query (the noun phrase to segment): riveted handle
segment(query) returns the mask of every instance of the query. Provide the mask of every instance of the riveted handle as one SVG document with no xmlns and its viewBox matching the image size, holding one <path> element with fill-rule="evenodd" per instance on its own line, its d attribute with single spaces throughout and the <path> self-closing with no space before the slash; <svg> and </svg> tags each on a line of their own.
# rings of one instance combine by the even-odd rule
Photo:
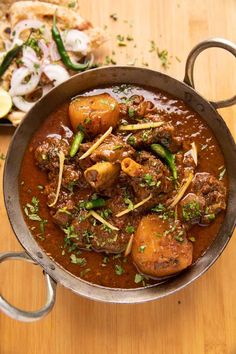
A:
<svg viewBox="0 0 236 354">
<path fill-rule="evenodd" d="M 34 311 L 27 311 L 21 310 L 12 305 L 0 294 L 0 309 L 7 315 L 12 318 L 16 320 L 27 322 L 31 322 L 39 320 L 49 313 L 52 309 L 55 303 L 56 295 L 56 283 L 48 274 L 44 273 L 47 289 L 47 296 L 46 303 L 41 309 Z M 0 253 L 0 263 L 9 260 L 23 260 L 31 263 L 35 262 L 24 252 L 11 252 L 7 253 Z"/>
<path fill-rule="evenodd" d="M 216 47 L 224 49 L 233 54 L 236 59 L 236 44 L 228 40 L 221 38 L 213 38 L 208 40 L 207 40 L 200 43 L 193 48 L 190 53 L 187 59 L 185 69 L 185 73 L 184 82 L 190 86 L 194 88 L 194 79 L 193 75 L 194 67 L 195 62 L 199 54 L 203 51 L 209 48 Z M 210 102 L 216 109 L 230 106 L 236 104 L 236 95 L 234 95 L 234 96 L 228 99 L 214 102 L 215 101 L 210 101 Z"/>
</svg>

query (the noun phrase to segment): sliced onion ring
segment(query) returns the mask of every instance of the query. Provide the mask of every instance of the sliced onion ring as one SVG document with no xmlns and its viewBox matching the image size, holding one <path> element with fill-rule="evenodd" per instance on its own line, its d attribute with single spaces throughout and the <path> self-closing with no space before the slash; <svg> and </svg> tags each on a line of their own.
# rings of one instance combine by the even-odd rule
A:
<svg viewBox="0 0 236 354">
<path fill-rule="evenodd" d="M 58 85 L 63 82 L 70 78 L 70 76 L 66 69 L 60 65 L 56 64 L 49 64 L 45 66 L 43 70 L 44 74 L 53 82 L 55 86 Z"/>
<path fill-rule="evenodd" d="M 61 58 L 56 46 L 55 42 L 52 42 L 49 47 L 50 56 L 52 61 L 57 61 L 61 59 L 59 58 Z"/>
<path fill-rule="evenodd" d="M 10 92 L 11 96 L 23 96 L 29 94 L 33 92 L 37 86 L 40 80 L 41 73 L 33 72 L 31 72 L 28 68 L 24 67 L 15 70 L 13 73 L 11 81 L 11 87 Z M 32 75 L 27 83 L 24 83 L 25 78 L 30 75 Z"/>
<path fill-rule="evenodd" d="M 46 42 L 42 39 L 40 39 L 38 43 L 38 45 L 43 54 L 43 60 L 42 58 L 43 63 L 48 64 L 50 63 L 49 56 L 49 49 L 46 44 Z"/>
<path fill-rule="evenodd" d="M 88 53 L 88 46 L 90 41 L 88 36 L 83 32 L 75 29 L 74 29 L 64 32 L 63 36 L 66 50 L 69 51 L 82 53 L 80 54 L 85 55 Z"/>
<path fill-rule="evenodd" d="M 40 62 L 35 51 L 32 48 L 28 46 L 24 46 L 23 51 L 22 61 L 25 66 L 32 72 L 36 71 L 36 65 L 39 66 L 40 66 Z"/>
<path fill-rule="evenodd" d="M 22 96 L 16 96 L 12 97 L 12 100 L 14 104 L 19 110 L 23 112 L 27 112 L 33 107 L 36 102 L 29 102 L 25 100 Z"/>
<path fill-rule="evenodd" d="M 13 30 L 12 31 L 12 35 L 11 37 L 13 40 L 14 43 L 18 38 L 19 40 L 20 35 L 24 30 L 33 29 L 43 29 L 44 33 L 43 34 L 44 38 L 48 39 L 49 41 L 50 37 L 50 33 L 47 28 L 46 28 L 44 23 L 38 20 L 26 19 L 28 20 L 23 20 L 17 23 Z"/>
</svg>

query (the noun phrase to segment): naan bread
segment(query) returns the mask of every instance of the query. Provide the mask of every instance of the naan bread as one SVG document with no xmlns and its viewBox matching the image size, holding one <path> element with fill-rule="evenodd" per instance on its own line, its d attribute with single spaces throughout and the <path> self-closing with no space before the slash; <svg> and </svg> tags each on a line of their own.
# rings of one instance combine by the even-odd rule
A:
<svg viewBox="0 0 236 354">
<path fill-rule="evenodd" d="M 58 22 L 62 27 L 67 28 L 75 28 L 81 30 L 81 31 L 86 30 L 92 27 L 91 23 L 80 16 L 78 12 L 74 11 L 67 7 L 39 1 L 17 1 L 11 6 L 9 11 L 11 28 L 13 28 L 19 21 L 27 19 L 35 19 L 40 20 L 43 22 L 47 22 L 53 19 L 55 12 L 57 13 L 57 18 Z"/>
<path fill-rule="evenodd" d="M 97 48 L 107 39 L 104 35 L 104 32 L 99 28 L 94 28 L 90 22 L 82 17 L 79 13 L 78 6 L 72 9 L 68 7 L 71 0 L 48 0 L 48 2 L 38 1 L 28 1 L 0 0 L 0 51 L 4 56 L 5 45 L 11 43 L 10 33 L 12 33 L 16 25 L 23 20 L 32 19 L 39 20 L 44 23 L 50 33 L 52 26 L 54 13 L 56 13 L 57 17 L 57 23 L 60 30 L 64 31 L 68 29 L 77 29 L 86 33 L 90 40 L 87 50 L 87 55 L 94 51 L 93 50 Z M 12 73 L 17 67 L 15 62 L 13 62 L 1 79 L 0 86 L 9 92 Z M 8 115 L 8 119 L 15 125 L 19 124 L 25 114 L 24 113 L 13 108 L 13 111 Z M 77 59 L 73 52 L 70 53 L 72 58 Z M 62 63 L 58 62 L 58 64 L 63 65 Z M 69 75 L 73 75 L 72 71 Z M 41 79 L 41 84 L 43 83 Z"/>
</svg>

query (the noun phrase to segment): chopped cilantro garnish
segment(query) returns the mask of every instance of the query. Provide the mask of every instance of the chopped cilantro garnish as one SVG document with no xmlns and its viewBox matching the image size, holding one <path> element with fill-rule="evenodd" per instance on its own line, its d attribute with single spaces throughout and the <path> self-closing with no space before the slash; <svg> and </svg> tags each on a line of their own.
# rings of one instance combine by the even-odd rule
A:
<svg viewBox="0 0 236 354">
<path fill-rule="evenodd" d="M 136 137 L 132 135 L 128 137 L 130 138 L 127 139 L 127 142 L 131 145 L 135 145 L 136 141 Z"/>
<path fill-rule="evenodd" d="M 159 203 L 159 204 L 152 208 L 151 210 L 158 213 L 166 211 L 165 210 L 165 206 L 163 204 Z"/>
<path fill-rule="evenodd" d="M 81 266 L 85 266 L 87 262 L 85 258 L 80 258 L 76 257 L 76 256 L 75 254 L 71 254 L 70 259 L 71 259 L 71 263 L 80 265 Z"/>
<path fill-rule="evenodd" d="M 157 182 L 153 181 L 153 176 L 150 174 L 145 174 L 143 177 L 144 180 L 148 186 L 154 186 L 157 184 L 155 183 Z"/>
<path fill-rule="evenodd" d="M 192 242 L 195 242 L 196 240 L 194 236 L 191 236 L 187 238 Z"/>
<path fill-rule="evenodd" d="M 184 232 L 182 230 L 180 231 L 174 236 L 175 240 L 179 242 L 183 242 L 184 241 L 183 234 L 184 236 Z"/>
<path fill-rule="evenodd" d="M 123 37 L 125 36 L 123 36 L 119 34 L 120 35 L 116 35 L 118 36 L 116 37 L 118 41 L 123 42 L 125 38 Z"/>
<path fill-rule="evenodd" d="M 141 253 L 145 253 L 144 252 L 147 246 L 145 245 L 141 245 L 139 248 L 139 252 Z"/>
<path fill-rule="evenodd" d="M 6 157 L 2 152 L 0 155 L 0 160 L 5 160 L 6 158 Z"/>
<path fill-rule="evenodd" d="M 77 4 L 77 1 L 75 0 L 73 0 L 69 2 L 68 5 L 69 8 L 75 8 Z"/>
<path fill-rule="evenodd" d="M 109 262 L 109 257 L 107 256 L 106 255 L 103 259 L 103 263 L 106 264 Z"/>
<path fill-rule="evenodd" d="M 182 214 L 185 221 L 190 221 L 192 219 L 199 217 L 201 215 L 200 204 L 197 202 L 195 200 L 184 205 L 182 209 Z"/>
<path fill-rule="evenodd" d="M 133 206 L 133 202 L 127 197 L 125 197 L 124 200 L 125 204 L 128 205 L 128 209 L 132 210 L 134 205 Z"/>
<path fill-rule="evenodd" d="M 127 225 L 125 231 L 128 233 L 132 233 L 130 234 L 134 233 L 135 229 L 135 227 L 131 225 Z"/>
<path fill-rule="evenodd" d="M 137 284 L 143 281 L 144 279 L 144 277 L 140 274 L 138 273 L 135 275 L 134 282 Z"/>
<path fill-rule="evenodd" d="M 130 118 L 134 117 L 135 113 L 135 112 L 134 108 L 130 107 L 128 109 L 128 113 L 129 117 L 132 117 Z"/>
<path fill-rule="evenodd" d="M 108 64 L 116 65 L 117 61 L 116 63 L 115 59 L 109 56 L 106 56 L 105 59 L 105 64 L 110 65 Z"/>
<path fill-rule="evenodd" d="M 116 264 L 115 267 L 115 273 L 118 275 L 122 275 L 124 272 L 124 270 L 121 265 Z"/>
<path fill-rule="evenodd" d="M 41 218 L 39 214 L 39 200 L 37 197 L 33 196 L 31 202 L 31 204 L 29 203 L 28 202 L 24 208 L 24 211 L 26 215 L 30 220 L 34 221 L 38 221 L 39 223 L 40 235 L 38 235 L 42 238 L 44 238 L 45 232 L 45 225 L 48 221 Z"/>
<path fill-rule="evenodd" d="M 214 215 L 216 214 L 212 213 L 205 216 L 209 219 L 207 220 L 214 220 L 216 216 Z"/>
<path fill-rule="evenodd" d="M 106 209 L 105 209 L 101 211 L 100 212 L 101 217 L 105 219 L 109 218 L 110 215 L 112 215 L 112 210 L 108 208 Z"/>
<path fill-rule="evenodd" d="M 162 64 L 162 65 L 164 68 L 168 68 L 170 64 L 168 57 L 168 51 L 166 50 L 159 51 L 158 49 L 158 53 L 157 53 L 160 60 Z"/>
</svg>

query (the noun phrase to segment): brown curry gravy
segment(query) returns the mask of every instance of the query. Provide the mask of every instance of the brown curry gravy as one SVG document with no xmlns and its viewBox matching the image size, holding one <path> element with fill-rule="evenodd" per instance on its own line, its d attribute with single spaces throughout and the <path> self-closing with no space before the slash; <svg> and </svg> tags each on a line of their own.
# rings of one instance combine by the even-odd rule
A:
<svg viewBox="0 0 236 354">
<path fill-rule="evenodd" d="M 124 263 L 124 257 L 117 258 L 114 254 L 109 256 L 109 262 L 104 265 L 103 261 L 105 254 L 92 251 L 83 251 L 79 257 L 85 257 L 87 261 L 86 267 L 71 263 L 70 256 L 67 252 L 63 255 L 64 233 L 53 222 L 46 201 L 46 196 L 38 189 L 37 185 L 44 185 L 48 183 L 46 173 L 39 169 L 36 165 L 34 159 L 34 150 L 49 134 L 62 134 L 64 127 L 70 127 L 70 123 L 67 115 L 69 102 L 62 105 L 46 119 L 42 125 L 32 138 L 30 144 L 26 150 L 22 164 L 19 178 L 20 190 L 20 199 L 23 210 L 26 203 L 30 203 L 33 196 L 36 196 L 39 200 L 40 209 L 39 213 L 42 218 L 48 220 L 45 230 L 45 240 L 40 237 L 39 223 L 28 219 L 26 215 L 24 215 L 27 224 L 36 240 L 49 256 L 53 258 L 57 263 L 76 276 L 80 277 L 92 283 L 108 287 L 129 288 L 135 288 L 143 285 L 134 283 L 135 274 L 138 273 L 136 268 L 133 264 L 129 255 Z M 177 136 L 186 137 L 192 137 L 200 149 L 198 156 L 198 164 L 196 172 L 208 172 L 218 178 L 220 172 L 219 168 L 224 166 L 224 158 L 218 143 L 211 130 L 198 114 L 190 109 L 183 101 L 174 98 L 166 93 L 145 88 L 132 87 L 131 92 L 120 91 L 113 88 L 108 88 L 94 89 L 85 94 L 98 94 L 106 91 L 119 100 L 127 94 L 128 97 L 134 94 L 143 95 L 145 99 L 150 100 L 166 115 L 175 128 Z M 224 218 L 224 213 L 221 212 L 211 224 L 205 227 L 197 225 L 193 226 L 187 236 L 194 236 L 196 240 L 193 245 L 193 263 L 206 251 L 215 238 L 220 228 Z M 125 272 L 121 275 L 115 274 L 115 265 L 122 265 Z M 225 175 L 222 182 L 227 188 L 227 178 Z M 156 282 L 153 280 L 148 280 L 145 284 L 151 284 Z M 84 275 L 82 271 L 88 268 L 91 270 Z"/>
</svg>

